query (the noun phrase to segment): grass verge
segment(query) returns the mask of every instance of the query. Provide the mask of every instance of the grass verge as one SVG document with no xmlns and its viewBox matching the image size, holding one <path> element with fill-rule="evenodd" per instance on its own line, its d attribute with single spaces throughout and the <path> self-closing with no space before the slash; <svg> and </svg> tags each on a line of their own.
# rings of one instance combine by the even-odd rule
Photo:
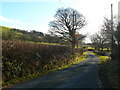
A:
<svg viewBox="0 0 120 90">
<path fill-rule="evenodd" d="M 118 72 L 119 74 L 120 72 L 118 69 L 118 62 L 117 64 L 116 60 L 109 60 L 111 59 L 107 56 L 99 56 L 100 58 L 99 72 L 99 76 L 103 86 L 103 88 L 120 88 L 120 86 L 118 84 L 118 80 L 119 80 L 118 76 Z"/>
<path fill-rule="evenodd" d="M 99 56 L 100 60 L 100 64 L 104 63 L 108 63 L 106 62 L 110 60 L 110 57 L 108 56 Z"/>
</svg>

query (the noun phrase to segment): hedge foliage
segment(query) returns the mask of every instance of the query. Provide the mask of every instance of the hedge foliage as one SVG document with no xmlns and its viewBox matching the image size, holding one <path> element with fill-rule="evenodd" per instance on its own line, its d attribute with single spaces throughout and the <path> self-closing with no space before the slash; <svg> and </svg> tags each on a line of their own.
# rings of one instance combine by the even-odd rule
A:
<svg viewBox="0 0 120 90">
<path fill-rule="evenodd" d="M 54 69 L 65 65 L 73 61 L 75 55 L 72 55 L 72 52 L 70 47 L 66 46 L 52 45 L 42 44 L 32 43 L 28 43 L 16 41 L 8 41 L 3 40 L 2 43 L 2 61 L 3 63 L 2 68 L 2 72 L 3 82 L 7 82 L 15 78 L 18 78 L 26 76 L 26 77 L 30 74 L 39 73 L 43 71 Z M 76 49 L 75 51 L 78 53 L 83 54 L 82 49 Z"/>
</svg>

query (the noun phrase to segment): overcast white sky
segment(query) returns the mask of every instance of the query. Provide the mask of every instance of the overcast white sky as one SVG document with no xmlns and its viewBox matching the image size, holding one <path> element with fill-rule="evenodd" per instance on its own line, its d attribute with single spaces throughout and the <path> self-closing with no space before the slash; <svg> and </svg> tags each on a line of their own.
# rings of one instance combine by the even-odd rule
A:
<svg viewBox="0 0 120 90">
<path fill-rule="evenodd" d="M 75 9 L 79 12 L 85 16 L 88 24 L 83 29 L 82 28 L 80 32 L 84 34 L 88 34 L 88 37 L 99 30 L 100 30 L 100 27 L 102 24 L 105 16 L 106 17 L 110 19 L 110 5 L 113 4 L 113 11 L 114 15 L 118 15 L 118 1 L 120 1 L 120 0 L 1 0 L 0 3 L 0 12 L 1 10 L 0 17 L 0 25 L 11 27 L 28 30 L 34 30 L 32 29 L 39 31 L 46 33 L 47 33 L 48 29 L 48 25 L 51 20 L 52 20 L 54 15 L 55 15 L 57 9 L 63 7 L 70 7 Z M 87 41 L 89 42 L 88 38 Z"/>
</svg>

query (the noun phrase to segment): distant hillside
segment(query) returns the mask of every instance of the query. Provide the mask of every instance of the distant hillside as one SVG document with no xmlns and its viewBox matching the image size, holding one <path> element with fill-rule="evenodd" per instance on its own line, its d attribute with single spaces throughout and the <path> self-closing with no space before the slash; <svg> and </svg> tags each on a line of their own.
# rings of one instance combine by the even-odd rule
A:
<svg viewBox="0 0 120 90">
<path fill-rule="evenodd" d="M 54 36 L 50 34 L 44 34 L 41 32 L 33 30 L 29 32 L 26 30 L 22 30 L 14 28 L 7 27 L 3 26 L 0 26 L 0 35 L 2 35 L 2 40 L 14 40 L 27 41 L 38 42 L 51 43 L 68 45 L 71 44 L 67 41 L 63 41 L 65 40 L 60 38 L 61 37 Z"/>
<path fill-rule="evenodd" d="M 16 40 L 29 41 L 33 41 L 38 42 L 42 41 L 42 36 L 43 36 L 45 35 L 41 32 L 36 31 L 34 30 L 29 32 L 25 30 L 15 29 L 17 28 L 11 28 L 3 26 L 0 26 L 0 35 L 2 32 L 2 40 Z"/>
</svg>

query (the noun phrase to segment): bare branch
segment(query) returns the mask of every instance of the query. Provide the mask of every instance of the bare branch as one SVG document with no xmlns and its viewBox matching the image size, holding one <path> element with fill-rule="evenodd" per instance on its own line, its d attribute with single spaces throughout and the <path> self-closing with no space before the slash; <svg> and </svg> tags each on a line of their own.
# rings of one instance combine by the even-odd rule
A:
<svg viewBox="0 0 120 90">
<path fill-rule="evenodd" d="M 55 35 L 60 35 L 64 37 L 71 42 L 73 43 L 71 44 L 76 44 L 76 36 L 75 38 L 76 31 L 80 30 L 82 27 L 86 25 L 86 21 L 84 16 L 75 10 L 71 8 L 65 8 L 67 9 L 62 8 L 58 9 L 58 10 L 54 17 L 55 17 L 56 20 L 53 21 L 49 23 L 50 29 L 49 31 L 52 33 L 57 34 Z"/>
</svg>

